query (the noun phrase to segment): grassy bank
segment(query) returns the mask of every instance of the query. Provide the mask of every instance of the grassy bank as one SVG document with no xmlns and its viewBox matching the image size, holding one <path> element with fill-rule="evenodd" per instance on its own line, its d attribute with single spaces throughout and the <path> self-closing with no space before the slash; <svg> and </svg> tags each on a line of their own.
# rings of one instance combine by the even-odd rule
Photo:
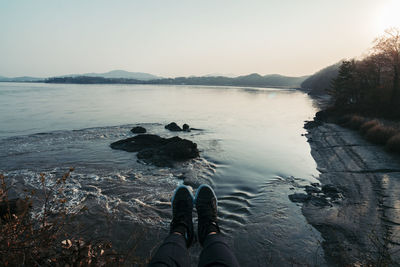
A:
<svg viewBox="0 0 400 267">
<path fill-rule="evenodd" d="M 359 132 L 365 139 L 374 144 L 384 146 L 387 151 L 400 154 L 400 122 L 381 118 L 363 116 L 358 114 L 347 114 L 343 112 L 339 112 L 332 109 L 327 109 L 317 113 L 315 120 L 317 123 L 323 121 L 328 122 L 332 122 Z"/>
</svg>

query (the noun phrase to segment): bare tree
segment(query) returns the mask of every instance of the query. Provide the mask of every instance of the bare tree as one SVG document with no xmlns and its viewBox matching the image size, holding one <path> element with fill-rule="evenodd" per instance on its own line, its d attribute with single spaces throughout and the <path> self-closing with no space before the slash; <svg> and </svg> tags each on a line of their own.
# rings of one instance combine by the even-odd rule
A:
<svg viewBox="0 0 400 267">
<path fill-rule="evenodd" d="M 378 38 L 374 42 L 375 44 L 373 48 L 374 54 L 381 56 L 385 63 L 383 68 L 383 72 L 388 72 L 391 76 L 392 84 L 391 82 L 392 89 L 391 100 L 393 105 L 399 106 L 400 102 L 400 82 L 399 78 L 400 68 L 400 29 L 396 28 L 390 28 L 386 30 L 384 35 Z"/>
</svg>

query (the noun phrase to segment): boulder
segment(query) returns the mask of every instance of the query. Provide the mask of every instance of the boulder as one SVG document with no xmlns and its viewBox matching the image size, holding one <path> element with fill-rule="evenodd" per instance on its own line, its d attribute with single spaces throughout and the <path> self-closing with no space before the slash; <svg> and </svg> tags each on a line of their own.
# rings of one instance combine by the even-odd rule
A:
<svg viewBox="0 0 400 267">
<path fill-rule="evenodd" d="M 294 193 L 296 194 L 292 194 L 288 196 L 291 201 L 294 202 L 299 203 L 303 203 L 311 199 L 311 196 L 308 195 L 303 193 Z"/>
<path fill-rule="evenodd" d="M 183 130 L 183 131 L 190 132 L 190 126 L 187 124 L 183 124 L 183 128 L 182 126 Z"/>
<path fill-rule="evenodd" d="M 316 194 L 321 193 L 321 190 L 319 188 L 312 186 L 307 186 L 309 185 L 305 186 L 305 190 L 307 193 L 308 194 L 312 194 L 312 193 Z"/>
<path fill-rule="evenodd" d="M 171 131 L 182 131 L 182 127 L 181 129 L 175 122 L 172 122 L 165 126 L 165 129 L 167 129 Z"/>
<path fill-rule="evenodd" d="M 327 195 L 329 195 L 341 193 L 339 189 L 335 185 L 329 184 L 325 184 L 327 185 L 322 186 L 322 192 Z"/>
<path fill-rule="evenodd" d="M 141 134 L 146 133 L 146 129 L 145 128 L 140 126 L 135 126 L 137 127 L 133 127 L 131 130 L 132 133 L 137 134 Z"/>
<path fill-rule="evenodd" d="M 197 144 L 189 140 L 183 139 L 179 137 L 165 138 L 156 135 L 148 134 L 142 134 L 112 143 L 110 148 L 133 152 L 138 152 L 137 157 L 147 163 L 162 167 L 172 167 L 175 162 L 182 161 L 198 157 L 199 156 L 199 152 L 197 148 Z"/>
<path fill-rule="evenodd" d="M 159 147 L 164 144 L 165 139 L 159 136 L 150 134 L 142 134 L 144 135 L 139 135 L 125 139 L 117 141 L 111 144 L 111 148 L 116 149 L 122 150 L 130 152 L 137 152 L 146 149 Z"/>
</svg>

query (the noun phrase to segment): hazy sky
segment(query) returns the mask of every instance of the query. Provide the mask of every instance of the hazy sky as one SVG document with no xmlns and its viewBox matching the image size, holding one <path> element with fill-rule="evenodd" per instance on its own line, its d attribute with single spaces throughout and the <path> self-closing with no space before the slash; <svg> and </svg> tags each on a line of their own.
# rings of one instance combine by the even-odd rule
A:
<svg viewBox="0 0 400 267">
<path fill-rule="evenodd" d="M 31 0 L 27 1 L 0 0 L 0 75 L 9 77 L 26 75 L 43 77 L 74 73 L 101 72 L 117 69 L 138 72 L 146 72 L 167 77 L 210 74 L 211 73 L 240 75 L 256 72 L 262 74 L 277 73 L 296 76 L 310 74 L 343 58 L 359 56 L 366 52 L 374 38 L 381 34 L 386 27 L 400 25 L 400 0 L 263 0 L 257 1 L 189 0 L 173 1 L 167 0 L 117 1 Z"/>
</svg>

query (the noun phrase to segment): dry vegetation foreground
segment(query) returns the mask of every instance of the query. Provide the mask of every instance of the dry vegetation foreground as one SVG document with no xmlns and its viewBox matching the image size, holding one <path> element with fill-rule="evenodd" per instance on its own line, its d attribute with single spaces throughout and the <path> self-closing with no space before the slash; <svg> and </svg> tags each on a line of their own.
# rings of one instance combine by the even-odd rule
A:
<svg viewBox="0 0 400 267">
<path fill-rule="evenodd" d="M 361 137 L 359 133 L 337 125 L 328 123 L 323 123 L 309 128 L 307 137 L 311 147 L 311 152 L 321 173 L 319 178 L 322 185 L 331 184 L 340 188 L 344 195 L 343 199 L 328 206 L 314 206 L 312 202 L 306 202 L 303 206 L 303 213 L 309 222 L 320 231 L 324 239 L 323 246 L 327 261 L 335 265 L 348 266 L 388 266 L 400 264 L 400 194 L 400 155 L 387 153 L 383 147 L 370 142 Z M 376 121 L 364 126 L 364 128 L 370 128 L 377 127 Z M 365 121 L 358 126 L 360 128 Z M 367 133 L 367 129 L 362 130 Z"/>
</svg>

